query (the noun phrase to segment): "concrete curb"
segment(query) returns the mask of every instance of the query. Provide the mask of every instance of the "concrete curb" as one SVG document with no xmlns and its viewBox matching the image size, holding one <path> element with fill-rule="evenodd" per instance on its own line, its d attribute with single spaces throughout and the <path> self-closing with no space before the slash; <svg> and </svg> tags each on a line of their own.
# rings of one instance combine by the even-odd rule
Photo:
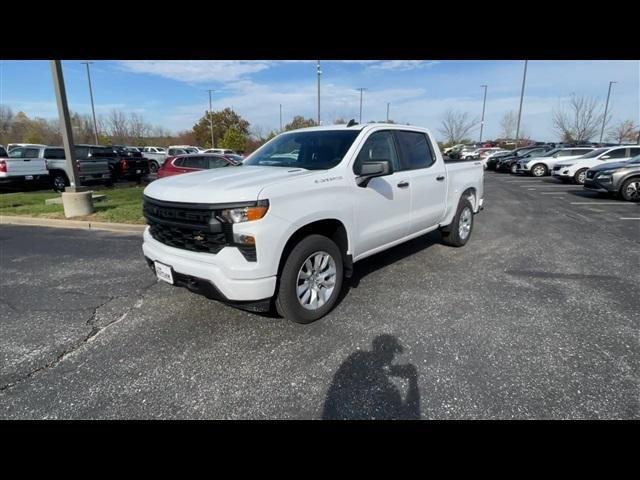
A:
<svg viewBox="0 0 640 480">
<path fill-rule="evenodd" d="M 69 220 L 16 216 L 0 216 L 0 224 L 15 225 L 44 226 L 43 227 L 65 228 L 80 229 L 99 230 L 119 232 L 142 233 L 147 225 L 126 224 L 103 222 Z"/>
</svg>

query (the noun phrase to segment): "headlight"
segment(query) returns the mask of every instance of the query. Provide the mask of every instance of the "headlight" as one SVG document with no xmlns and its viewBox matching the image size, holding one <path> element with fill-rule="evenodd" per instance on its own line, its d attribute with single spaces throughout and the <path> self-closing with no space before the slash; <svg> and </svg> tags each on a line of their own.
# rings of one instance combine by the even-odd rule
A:
<svg viewBox="0 0 640 480">
<path fill-rule="evenodd" d="M 268 210 L 269 204 L 267 200 L 261 200 L 255 205 L 222 210 L 221 213 L 221 217 L 229 223 L 241 223 L 251 221 L 258 220 L 264 217 Z"/>
</svg>

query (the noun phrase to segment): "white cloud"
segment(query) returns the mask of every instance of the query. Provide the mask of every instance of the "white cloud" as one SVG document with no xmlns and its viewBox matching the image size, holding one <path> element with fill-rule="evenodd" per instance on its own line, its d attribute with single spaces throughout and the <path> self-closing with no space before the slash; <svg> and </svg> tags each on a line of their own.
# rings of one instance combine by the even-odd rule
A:
<svg viewBox="0 0 640 480">
<path fill-rule="evenodd" d="M 255 73 L 270 67 L 270 62 L 262 61 L 179 61 L 119 61 L 121 68 L 134 73 L 143 73 L 156 75 L 188 83 L 209 82 L 213 81 L 225 83 L 237 80 L 248 74 Z"/>
<path fill-rule="evenodd" d="M 371 69 L 384 70 L 395 70 L 402 71 L 413 70 L 419 68 L 431 67 L 441 62 L 435 61 L 411 60 L 391 60 L 389 61 L 384 61 L 374 64 L 370 66 Z"/>
</svg>

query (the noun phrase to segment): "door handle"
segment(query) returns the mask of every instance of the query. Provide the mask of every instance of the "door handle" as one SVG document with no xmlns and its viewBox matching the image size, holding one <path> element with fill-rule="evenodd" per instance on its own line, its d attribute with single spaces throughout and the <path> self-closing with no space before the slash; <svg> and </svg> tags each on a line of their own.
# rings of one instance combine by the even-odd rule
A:
<svg viewBox="0 0 640 480">
<path fill-rule="evenodd" d="M 409 182 L 407 181 L 403 181 L 397 184 L 398 189 L 399 188 L 408 188 L 409 186 Z"/>
<path fill-rule="evenodd" d="M 443 181 L 445 178 L 445 176 L 441 176 L 443 175 L 436 177 L 436 180 L 439 181 Z"/>
</svg>

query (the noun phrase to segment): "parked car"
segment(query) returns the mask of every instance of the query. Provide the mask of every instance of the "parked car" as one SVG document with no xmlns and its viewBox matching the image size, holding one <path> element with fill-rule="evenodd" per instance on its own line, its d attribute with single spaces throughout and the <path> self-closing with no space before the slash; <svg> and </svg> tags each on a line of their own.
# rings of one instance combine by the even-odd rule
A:
<svg viewBox="0 0 640 480">
<path fill-rule="evenodd" d="M 495 171 L 498 161 L 503 158 L 513 155 L 513 151 L 507 150 L 503 150 L 503 151 L 492 154 L 486 158 L 484 163 L 485 169 L 489 170 L 493 170 Z"/>
<path fill-rule="evenodd" d="M 588 170 L 585 177 L 584 188 L 603 194 L 611 194 L 618 195 L 625 200 L 635 202 L 640 202 L 640 155 L 637 155 L 630 160 L 623 162 L 613 162 L 593 167 Z"/>
<path fill-rule="evenodd" d="M 167 147 L 167 156 L 172 156 L 188 154 L 192 154 L 199 153 L 198 149 L 195 147 L 187 145 L 175 145 Z"/>
<path fill-rule="evenodd" d="M 613 147 L 600 148 L 578 158 L 566 163 L 558 164 L 553 168 L 552 173 L 553 177 L 565 182 L 572 182 L 580 185 L 584 184 L 587 170 L 603 163 L 620 162 L 632 158 L 640 153 L 640 146 L 619 146 Z"/>
<path fill-rule="evenodd" d="M 115 145 L 111 147 L 115 156 L 110 162 L 112 177 L 114 181 L 121 179 L 131 179 L 140 182 L 143 176 L 147 175 L 150 170 L 149 163 L 147 159 L 143 157 L 142 153 L 131 147 L 119 145 Z"/>
<path fill-rule="evenodd" d="M 71 175 L 66 159 L 64 148 L 59 146 L 38 147 L 37 158 L 39 160 L 44 159 L 46 168 L 49 175 L 49 184 L 54 191 L 63 192 L 70 183 L 69 179 Z M 82 186 L 95 183 L 99 184 L 112 185 L 112 181 L 108 164 L 105 160 L 95 159 L 80 159 L 76 158 L 76 162 L 78 173 L 78 180 Z"/>
<path fill-rule="evenodd" d="M 461 162 L 446 164 L 429 130 L 411 126 L 351 123 L 345 126 L 315 127 L 282 133 L 251 154 L 240 168 L 219 168 L 152 182 L 145 190 L 143 211 L 148 223 L 143 238 L 143 254 L 159 279 L 203 295 L 257 311 L 270 310 L 273 296 L 279 314 L 295 322 L 308 323 L 328 313 L 338 300 L 344 276 L 351 276 L 354 262 L 439 228 L 445 242 L 454 246 L 464 246 L 470 238 L 475 214 L 483 207 L 483 170 L 479 162 Z M 297 156 L 289 154 L 294 148 L 299 149 Z"/>
<path fill-rule="evenodd" d="M 48 186 L 50 181 L 49 175 L 44 158 L 38 158 L 39 147 L 14 147 L 8 152 L 0 152 L 5 154 L 0 157 L 0 186 L 21 187 L 30 185 L 39 186 Z"/>
<path fill-rule="evenodd" d="M 204 153 L 211 153 L 223 155 L 226 154 L 236 154 L 236 152 L 230 149 L 214 148 L 206 150 L 205 151 Z"/>
<path fill-rule="evenodd" d="M 496 165 L 496 171 L 501 172 L 505 172 L 516 173 L 516 162 L 522 159 L 536 157 L 543 155 L 552 148 L 543 146 L 541 147 L 525 147 L 512 151 L 515 153 L 510 156 L 501 157 Z"/>
<path fill-rule="evenodd" d="M 144 157 L 148 159 L 149 169 L 150 173 L 156 173 L 162 164 L 163 164 L 167 157 L 167 153 L 163 148 L 159 147 L 150 147 L 148 146 L 143 148 L 142 153 Z"/>
<path fill-rule="evenodd" d="M 588 147 L 580 148 L 558 148 L 548 151 L 541 156 L 530 158 L 525 158 L 521 159 L 516 162 L 516 173 L 522 173 L 538 177 L 549 175 L 553 168 L 556 164 L 582 156 L 594 150 L 594 148 Z"/>
<path fill-rule="evenodd" d="M 244 156 L 236 154 L 224 154 L 223 156 L 226 158 L 231 160 L 237 164 L 239 164 L 243 162 L 245 158 Z"/>
<path fill-rule="evenodd" d="M 157 172 L 158 179 L 170 176 L 193 172 L 202 170 L 226 167 L 229 166 L 237 166 L 236 162 L 221 155 L 207 154 L 188 154 L 174 157 L 167 157 L 166 161 L 162 165 Z"/>
<path fill-rule="evenodd" d="M 465 146 L 464 144 L 458 144 L 445 148 L 442 152 L 444 155 L 451 156 L 452 153 L 456 152 L 460 152 Z"/>
</svg>

